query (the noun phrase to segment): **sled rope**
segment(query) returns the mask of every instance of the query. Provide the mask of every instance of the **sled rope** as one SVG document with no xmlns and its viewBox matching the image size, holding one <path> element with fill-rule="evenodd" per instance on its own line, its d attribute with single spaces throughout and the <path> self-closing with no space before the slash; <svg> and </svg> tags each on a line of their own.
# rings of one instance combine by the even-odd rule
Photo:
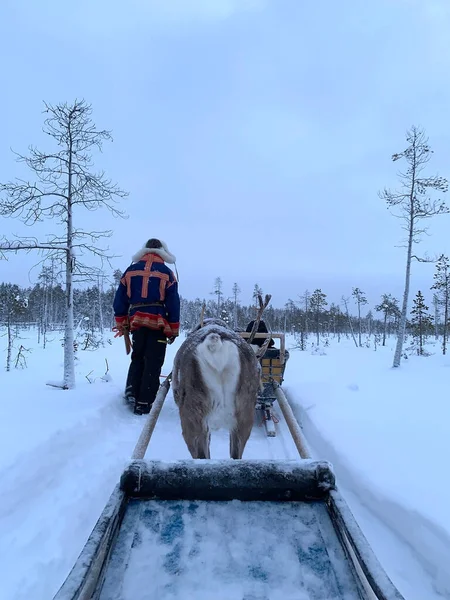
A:
<svg viewBox="0 0 450 600">
<path fill-rule="evenodd" d="M 279 423 L 279 419 L 276 415 L 274 411 L 271 410 L 271 418 L 274 423 L 277 424 Z"/>
<path fill-rule="evenodd" d="M 263 413 L 260 420 L 258 424 L 259 427 L 262 427 L 267 420 L 268 422 L 268 420 L 266 416 L 265 411 L 260 411 Z M 279 423 L 279 419 L 273 410 L 270 411 L 271 417 L 271 419 L 275 425 Z"/>
<path fill-rule="evenodd" d="M 139 459 L 143 459 L 144 457 L 163 405 L 166 397 L 169 390 L 172 377 L 172 373 L 170 373 L 162 384 L 161 384 L 154 402 L 136 445 L 131 458 L 134 460 Z"/>
</svg>

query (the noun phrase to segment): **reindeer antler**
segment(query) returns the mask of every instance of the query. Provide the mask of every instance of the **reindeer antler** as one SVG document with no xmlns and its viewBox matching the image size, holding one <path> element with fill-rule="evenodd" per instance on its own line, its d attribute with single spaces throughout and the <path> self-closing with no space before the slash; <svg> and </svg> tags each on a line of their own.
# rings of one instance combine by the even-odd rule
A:
<svg viewBox="0 0 450 600">
<path fill-rule="evenodd" d="M 252 343 L 256 333 L 264 311 L 268 305 L 271 299 L 271 295 L 266 293 L 264 302 L 263 302 L 261 294 L 258 295 L 259 308 L 249 337 L 247 341 L 250 345 Z"/>
</svg>

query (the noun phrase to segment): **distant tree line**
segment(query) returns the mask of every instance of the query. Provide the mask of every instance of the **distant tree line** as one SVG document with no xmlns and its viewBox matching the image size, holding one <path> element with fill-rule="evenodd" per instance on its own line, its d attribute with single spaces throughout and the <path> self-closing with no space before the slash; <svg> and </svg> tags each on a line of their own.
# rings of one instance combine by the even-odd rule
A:
<svg viewBox="0 0 450 600">
<path fill-rule="evenodd" d="M 372 337 L 375 344 L 384 346 L 389 336 L 398 334 L 401 315 L 398 299 L 387 293 L 383 294 L 373 310 L 363 313 L 363 309 L 368 303 L 365 293 L 356 286 L 349 297 L 342 296 L 341 303 L 328 303 L 327 296 L 319 287 L 311 292 L 306 290 L 295 300 L 290 298 L 282 308 L 270 306 L 265 310 L 264 319 L 270 331 L 292 334 L 299 349 L 305 350 L 309 344 L 319 345 L 329 343 L 330 336 L 338 341 L 344 336 L 353 339 L 355 346 L 360 347 L 368 344 L 368 339 Z M 14 328 L 36 328 L 37 342 L 45 348 L 50 333 L 64 330 L 66 314 L 66 297 L 56 264 L 54 260 L 43 266 L 35 286 L 23 287 L 8 283 L 0 283 L 0 325 L 12 332 Z M 113 306 L 114 295 L 122 273 L 117 269 L 111 279 L 98 275 L 93 285 L 74 289 L 74 319 L 76 338 L 75 344 L 81 344 L 82 349 L 92 349 L 103 343 L 102 336 L 105 330 L 110 331 L 114 323 Z M 406 333 L 412 336 L 414 350 L 419 354 L 425 354 L 424 344 L 430 336 L 442 340 L 442 352 L 446 354 L 447 348 L 450 295 L 450 260 L 443 254 L 437 262 L 432 289 L 433 293 L 434 315 L 430 313 L 421 291 L 417 291 L 406 327 Z M 241 291 L 237 282 L 233 284 L 230 295 L 226 295 L 220 276 L 215 279 L 210 299 L 198 298 L 193 300 L 181 297 L 180 331 L 187 333 L 198 323 L 204 304 L 206 317 L 219 317 L 236 330 L 244 330 L 256 313 L 256 297 L 263 291 L 259 285 L 255 284 L 251 303 L 243 304 L 240 299 Z"/>
</svg>

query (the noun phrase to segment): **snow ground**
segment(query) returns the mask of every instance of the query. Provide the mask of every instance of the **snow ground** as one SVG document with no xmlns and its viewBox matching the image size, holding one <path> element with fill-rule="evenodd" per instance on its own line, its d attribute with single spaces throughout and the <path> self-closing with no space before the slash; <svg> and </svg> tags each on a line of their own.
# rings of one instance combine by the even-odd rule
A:
<svg viewBox="0 0 450 600">
<path fill-rule="evenodd" d="M 450 521 L 445 508 L 449 503 L 450 491 L 445 468 L 450 449 L 449 412 L 444 393 L 450 360 L 437 356 L 410 359 L 400 370 L 390 370 L 391 347 L 377 350 L 357 349 L 345 341 L 327 348 L 324 356 L 292 350 L 286 373 L 286 389 L 296 414 L 302 419 L 306 434 L 316 454 L 333 461 L 341 489 L 384 567 L 407 600 L 431 600 L 448 597 Z M 21 341 L 34 351 L 27 357 L 28 369 L 0 373 L 0 385 L 3 392 L 0 402 L 0 533 L 1 577 L 0 600 L 50 600 L 64 580 L 80 552 L 135 445 L 145 418 L 134 416 L 120 399 L 129 362 L 120 339 L 94 352 L 78 352 L 77 389 L 63 392 L 46 386 L 46 381 L 58 379 L 62 370 L 62 350 L 57 333 L 45 351 L 37 347 L 34 339 Z M 169 393 L 147 454 L 148 458 L 176 459 L 189 457 L 182 436 L 176 407 Z M 279 421 L 277 438 L 266 438 L 262 427 L 255 426 L 243 457 L 247 458 L 295 458 L 298 454 L 283 422 Z M 212 439 L 212 457 L 228 457 L 228 435 L 219 431 Z M 169 346 L 163 373 L 169 372 L 179 342 Z M 107 358 L 113 381 L 101 381 L 104 371 Z"/>
<path fill-rule="evenodd" d="M 392 339 L 384 349 L 355 348 L 352 341 L 331 344 L 322 355 L 311 352 L 290 352 L 294 359 L 288 367 L 285 389 L 295 413 L 316 456 L 325 457 L 333 463 L 339 485 L 364 532 L 390 577 L 407 599 L 450 598 L 450 483 L 447 476 L 450 453 L 450 406 L 446 392 L 450 363 L 450 358 L 441 356 L 438 345 L 430 348 L 435 354 L 428 357 L 413 356 L 403 361 L 400 369 L 391 369 L 394 345 Z M 421 588 L 415 563 L 421 564 L 432 587 Z"/>
</svg>

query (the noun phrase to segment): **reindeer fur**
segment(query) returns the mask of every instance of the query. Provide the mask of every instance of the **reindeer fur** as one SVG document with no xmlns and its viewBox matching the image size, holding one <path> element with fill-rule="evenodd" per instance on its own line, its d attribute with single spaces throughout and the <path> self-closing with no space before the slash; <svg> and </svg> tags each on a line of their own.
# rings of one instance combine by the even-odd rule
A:
<svg viewBox="0 0 450 600">
<path fill-rule="evenodd" d="M 255 409 L 260 377 L 260 366 L 250 345 L 225 323 L 219 319 L 207 319 L 203 328 L 200 324 L 186 339 L 180 347 L 175 357 L 173 371 L 173 390 L 175 401 L 179 409 L 183 437 L 193 458 L 209 459 L 211 431 L 224 427 L 230 430 L 230 458 L 241 459 L 253 426 Z"/>
</svg>

